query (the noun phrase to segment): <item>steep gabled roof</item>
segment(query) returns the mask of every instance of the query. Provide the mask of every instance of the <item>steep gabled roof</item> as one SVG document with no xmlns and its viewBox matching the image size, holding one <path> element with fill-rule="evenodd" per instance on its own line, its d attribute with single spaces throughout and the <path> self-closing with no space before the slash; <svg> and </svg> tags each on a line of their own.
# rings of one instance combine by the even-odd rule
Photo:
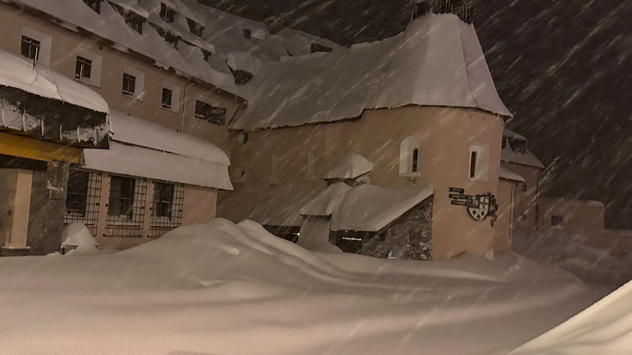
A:
<svg viewBox="0 0 632 355">
<path fill-rule="evenodd" d="M 455 14 L 428 14 L 415 20 L 403 34 L 373 43 L 355 45 L 346 50 L 284 59 L 279 62 L 265 62 L 256 75 L 239 93 L 249 101 L 249 106 L 229 126 L 234 129 L 251 130 L 329 122 L 358 117 L 366 109 L 393 108 L 408 105 L 440 106 L 476 108 L 504 116 L 511 115 L 498 96 L 473 26 L 462 22 Z"/>
</svg>

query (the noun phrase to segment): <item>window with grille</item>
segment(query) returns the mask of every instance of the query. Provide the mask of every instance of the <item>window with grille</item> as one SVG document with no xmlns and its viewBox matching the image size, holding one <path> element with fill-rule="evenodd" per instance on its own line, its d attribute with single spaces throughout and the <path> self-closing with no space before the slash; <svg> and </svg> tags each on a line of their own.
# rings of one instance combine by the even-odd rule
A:
<svg viewBox="0 0 632 355">
<path fill-rule="evenodd" d="M 102 181 L 101 174 L 97 173 L 80 170 L 73 166 L 69 173 L 67 192 L 67 196 L 65 206 L 64 223 L 69 224 L 75 222 L 81 222 L 89 229 L 92 235 L 96 235 L 97 231 L 98 217 L 100 204 L 101 186 Z"/>
<path fill-rule="evenodd" d="M 172 210 L 174 199 L 174 184 L 156 182 L 154 186 L 153 211 L 152 215 L 159 217 L 165 217 L 170 219 L 172 214 Z"/>
<path fill-rule="evenodd" d="M 123 78 L 122 89 L 122 93 L 125 95 L 134 95 L 135 91 L 136 83 L 136 77 L 132 75 L 125 73 L 124 72 Z"/>
<path fill-rule="evenodd" d="M 173 94 L 172 90 L 165 88 L 162 89 L 162 93 L 161 106 L 164 108 L 172 108 L 172 100 Z"/>
<path fill-rule="evenodd" d="M 68 180 L 67 194 L 65 206 L 67 213 L 83 217 L 86 216 L 89 179 L 89 172 L 80 170 L 70 170 Z"/>
<path fill-rule="evenodd" d="M 102 0 L 83 0 L 83 2 L 91 8 L 91 9 L 100 14 L 100 5 Z"/>
<path fill-rule="evenodd" d="M 83 78 L 89 78 L 91 77 L 92 65 L 92 61 L 82 57 L 78 56 L 77 57 L 76 62 L 75 75 L 75 79 L 79 81 Z"/>
<path fill-rule="evenodd" d="M 167 22 L 174 22 L 175 16 L 177 12 L 172 8 L 163 3 L 161 3 L 160 17 Z"/>
<path fill-rule="evenodd" d="M 30 38 L 26 36 L 22 36 L 21 41 L 21 55 L 27 58 L 36 61 L 39 59 L 40 44 L 41 45 L 40 41 Z"/>
<path fill-rule="evenodd" d="M 225 125 L 226 112 L 226 108 L 215 107 L 200 101 L 196 101 L 195 113 L 195 117 L 202 120 L 218 125 Z"/>
<path fill-rule="evenodd" d="M 153 238 L 158 237 L 171 230 L 180 226 L 182 222 L 183 206 L 184 186 L 179 184 L 174 184 L 156 181 L 154 184 L 154 190 L 149 233 L 149 237 Z"/>
<path fill-rule="evenodd" d="M 203 25 L 195 21 L 188 18 L 186 18 L 189 29 L 191 33 L 201 37 L 203 35 L 204 29 Z"/>
<path fill-rule="evenodd" d="M 118 176 L 112 176 L 110 182 L 110 196 L 108 206 L 108 216 L 126 216 L 131 219 L 133 214 L 133 210 L 135 190 L 135 180 L 136 179 Z"/>
</svg>

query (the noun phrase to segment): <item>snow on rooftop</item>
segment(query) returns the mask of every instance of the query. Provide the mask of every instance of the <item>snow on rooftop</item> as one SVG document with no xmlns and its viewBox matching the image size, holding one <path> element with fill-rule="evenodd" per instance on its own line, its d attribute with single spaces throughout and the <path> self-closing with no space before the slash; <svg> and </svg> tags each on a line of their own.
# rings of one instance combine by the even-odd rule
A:
<svg viewBox="0 0 632 355">
<path fill-rule="evenodd" d="M 98 150 L 88 149 L 84 150 L 85 168 L 128 175 L 214 188 L 226 190 L 232 190 L 228 169 L 230 162 L 228 156 L 218 147 L 201 139 L 175 131 L 151 122 L 131 116 L 113 109 L 110 115 L 111 145 L 109 150 Z"/>
<path fill-rule="evenodd" d="M 499 173 L 499 177 L 502 179 L 514 181 L 519 182 L 523 182 L 526 180 L 522 176 L 506 168 L 501 166 L 500 169 Z"/>
<path fill-rule="evenodd" d="M 117 110 L 111 110 L 110 117 L 110 121 L 111 139 L 114 141 L 153 149 L 201 159 L 226 165 L 230 165 L 229 159 L 224 151 L 211 143 L 199 138 L 167 128 L 155 123 L 136 117 L 127 114 Z"/>
<path fill-rule="evenodd" d="M 360 116 L 365 109 L 392 108 L 408 105 L 422 105 L 476 108 L 502 115 L 511 115 L 498 96 L 473 26 L 462 22 L 457 16 L 450 14 L 428 14 L 415 20 L 403 34 L 377 42 L 354 45 L 349 49 L 328 53 L 317 53 L 313 55 L 287 58 L 278 62 L 266 62 L 249 83 L 239 88 L 239 93 L 249 101 L 249 105 L 235 121 L 231 122 L 230 128 L 250 130 L 337 121 Z"/>
<path fill-rule="evenodd" d="M 527 140 L 525 137 L 513 131 L 506 128 L 505 128 L 503 133 L 503 137 L 524 141 L 526 142 Z"/>
<path fill-rule="evenodd" d="M 324 179 L 353 179 L 371 172 L 373 165 L 371 162 L 362 155 L 358 153 L 353 152 L 345 155 L 333 163 L 329 171 L 325 174 Z"/>
<path fill-rule="evenodd" d="M 506 147 L 501 150 L 501 161 L 507 163 L 511 163 L 533 167 L 541 169 L 545 169 L 543 163 L 525 147 L 524 153 L 515 152 L 508 143 Z"/>
<path fill-rule="evenodd" d="M 109 107 L 106 101 L 98 94 L 89 88 L 74 81 L 41 65 L 33 66 L 32 62 L 24 58 L 13 55 L 3 50 L 0 50 L 0 62 L 3 64 L 0 67 L 0 85 L 16 88 L 39 96 L 58 100 L 95 111 L 106 113 L 109 112 Z"/>
<path fill-rule="evenodd" d="M 26 257 L 0 258 L 0 315 L 0 343 L 5 354 L 248 354 L 252 355 L 283 354 L 407 355 L 422 352 L 429 354 L 505 354 L 562 322 L 586 307 L 601 295 L 562 270 L 540 265 L 510 253 L 491 260 L 467 253 L 452 260 L 441 262 L 422 262 L 378 259 L 342 253 L 312 253 L 297 245 L 273 236 L 248 220 L 237 225 L 218 218 L 208 223 L 179 228 L 153 241 L 116 254 L 75 257 Z"/>
<path fill-rule="evenodd" d="M 434 191 L 432 185 L 417 189 L 399 190 L 384 188 L 369 184 L 365 184 L 354 187 L 350 187 L 343 183 L 336 183 L 328 187 L 316 198 L 300 209 L 299 214 L 306 216 L 324 216 L 331 215 L 330 230 L 347 230 L 377 232 L 432 195 Z"/>
</svg>

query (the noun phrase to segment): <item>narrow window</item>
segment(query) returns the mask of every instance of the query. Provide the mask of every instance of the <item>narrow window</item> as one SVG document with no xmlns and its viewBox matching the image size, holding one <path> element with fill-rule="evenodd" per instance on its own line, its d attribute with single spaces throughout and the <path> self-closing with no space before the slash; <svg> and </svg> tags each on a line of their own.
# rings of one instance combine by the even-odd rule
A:
<svg viewBox="0 0 632 355">
<path fill-rule="evenodd" d="M 414 172 L 418 172 L 418 167 L 419 151 L 416 147 L 413 151 L 412 158 L 412 167 L 411 171 Z"/>
<path fill-rule="evenodd" d="M 117 176 L 112 176 L 110 183 L 110 194 L 108 208 L 108 215 L 113 216 L 126 216 L 132 219 L 133 211 L 133 204 L 135 188 L 135 180 L 132 178 Z"/>
<path fill-rule="evenodd" d="M 169 23 L 174 22 L 175 16 L 177 12 L 172 8 L 168 6 L 163 3 L 161 3 L 160 17 L 164 20 Z"/>
<path fill-rule="evenodd" d="M 79 81 L 83 78 L 90 78 L 91 76 L 92 65 L 92 61 L 82 57 L 78 56 L 77 57 L 76 62 L 75 75 L 75 79 Z"/>
<path fill-rule="evenodd" d="M 89 179 L 89 172 L 78 170 L 71 170 L 69 174 L 68 181 L 67 195 L 65 205 L 66 212 L 75 215 L 79 215 L 85 218 L 86 212 L 88 191 Z"/>
<path fill-rule="evenodd" d="M 218 107 L 213 107 L 213 106 L 200 101 L 196 101 L 195 113 L 195 117 L 202 120 L 218 125 L 225 125 L 226 109 Z"/>
<path fill-rule="evenodd" d="M 91 9 L 100 14 L 100 6 L 101 0 L 83 0 L 83 2 L 91 8 Z"/>
<path fill-rule="evenodd" d="M 310 49 L 311 49 L 311 53 L 320 52 L 331 52 L 332 50 L 332 48 L 316 43 L 312 43 Z"/>
<path fill-rule="evenodd" d="M 168 108 L 169 110 L 172 106 L 172 98 L 173 94 L 172 90 L 166 89 L 168 88 L 163 88 L 162 91 L 162 95 L 161 104 L 163 108 Z"/>
<path fill-rule="evenodd" d="M 507 138 L 503 137 L 502 140 L 502 149 L 505 149 L 507 145 Z"/>
<path fill-rule="evenodd" d="M 123 78 L 122 93 L 125 95 L 134 95 L 135 91 L 136 81 L 136 77 L 126 73 L 124 73 Z"/>
<path fill-rule="evenodd" d="M 554 215 L 552 216 L 551 217 L 551 226 L 561 226 L 563 223 L 563 216 L 558 215 Z"/>
<path fill-rule="evenodd" d="M 524 182 L 523 181 L 522 186 L 521 188 L 522 192 L 526 192 L 528 188 L 527 184 L 528 183 Z"/>
<path fill-rule="evenodd" d="M 156 182 L 154 186 L 154 190 L 153 205 L 152 215 L 158 217 L 166 217 L 170 219 L 172 215 L 173 204 L 174 198 L 174 191 L 175 185 L 167 183 Z"/>
<path fill-rule="evenodd" d="M 25 36 L 22 36 L 21 41 L 21 55 L 36 62 L 39 59 L 40 43 L 41 42 Z"/>
<path fill-rule="evenodd" d="M 472 151 L 471 153 L 470 162 L 470 174 L 469 172 L 470 178 L 475 178 L 476 176 L 476 171 L 477 157 L 478 153 L 476 151 Z"/>
<path fill-rule="evenodd" d="M 201 37 L 203 35 L 204 27 L 199 23 L 195 21 L 188 18 L 186 18 L 189 29 L 191 33 L 196 35 L 197 36 Z"/>
</svg>

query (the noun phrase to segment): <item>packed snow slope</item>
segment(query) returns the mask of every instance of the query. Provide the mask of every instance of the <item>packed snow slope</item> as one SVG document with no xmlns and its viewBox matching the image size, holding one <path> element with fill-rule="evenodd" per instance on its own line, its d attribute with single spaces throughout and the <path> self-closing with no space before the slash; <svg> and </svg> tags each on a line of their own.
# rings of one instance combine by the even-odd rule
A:
<svg viewBox="0 0 632 355">
<path fill-rule="evenodd" d="M 314 253 L 269 234 L 258 224 L 248 221 L 236 225 L 223 219 L 179 228 L 154 241 L 116 254 L 31 257 L 0 258 L 0 343 L 5 354 L 338 354 L 505 354 L 557 325 L 588 306 L 603 295 L 561 269 L 544 267 L 510 253 L 493 261 L 474 255 L 466 254 L 454 260 L 441 262 L 395 261 L 339 253 Z"/>
</svg>

